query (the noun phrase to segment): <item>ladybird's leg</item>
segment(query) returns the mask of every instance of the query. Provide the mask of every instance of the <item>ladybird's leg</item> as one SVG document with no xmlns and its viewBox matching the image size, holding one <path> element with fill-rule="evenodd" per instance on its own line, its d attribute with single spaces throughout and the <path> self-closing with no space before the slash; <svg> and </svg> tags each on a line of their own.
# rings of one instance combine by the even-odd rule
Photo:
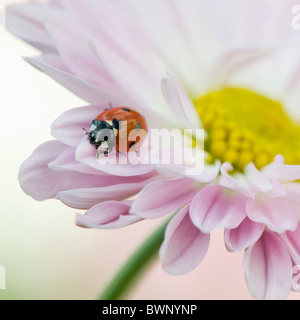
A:
<svg viewBox="0 0 300 320">
<path fill-rule="evenodd" d="M 102 154 L 100 150 L 100 149 L 97 148 L 96 157 L 97 160 L 99 160 Z"/>
<path fill-rule="evenodd" d="M 83 128 L 83 129 L 86 133 L 85 132 L 86 135 L 90 133 L 89 132 L 87 129 Z"/>
</svg>

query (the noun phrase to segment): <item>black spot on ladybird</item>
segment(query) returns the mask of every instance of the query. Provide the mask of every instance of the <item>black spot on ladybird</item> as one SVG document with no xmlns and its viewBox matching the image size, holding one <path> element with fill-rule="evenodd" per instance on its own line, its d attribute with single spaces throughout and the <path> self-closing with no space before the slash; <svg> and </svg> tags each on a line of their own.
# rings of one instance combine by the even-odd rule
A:
<svg viewBox="0 0 300 320">
<path fill-rule="evenodd" d="M 120 130 L 120 123 L 118 119 L 113 119 L 112 123 L 114 128 L 118 130 Z"/>
<path fill-rule="evenodd" d="M 121 109 L 127 112 L 131 112 L 131 110 L 127 108 L 123 108 Z"/>
<path fill-rule="evenodd" d="M 136 143 L 137 142 L 131 142 L 129 145 L 129 149 L 133 147 Z"/>
</svg>

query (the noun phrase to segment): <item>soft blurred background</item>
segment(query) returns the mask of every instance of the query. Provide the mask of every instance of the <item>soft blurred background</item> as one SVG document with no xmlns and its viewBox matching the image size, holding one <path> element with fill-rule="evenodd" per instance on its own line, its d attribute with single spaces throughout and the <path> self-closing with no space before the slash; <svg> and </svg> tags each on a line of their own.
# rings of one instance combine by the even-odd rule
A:
<svg viewBox="0 0 300 320">
<path fill-rule="evenodd" d="M 55 118 L 68 109 L 86 104 L 46 76 L 23 61 L 22 56 L 38 55 L 38 52 L 8 33 L 4 28 L 0 26 L 0 65 L 1 147 L 0 151 L 1 167 L 0 184 L 1 188 L 0 235 L 0 264 L 6 268 L 6 290 L 0 290 L 0 299 L 96 299 L 112 277 L 135 249 L 162 221 L 147 221 L 119 230 L 92 230 L 82 229 L 74 225 L 74 217 L 76 210 L 69 208 L 54 199 L 39 203 L 23 193 L 19 186 L 17 176 L 20 165 L 38 145 L 50 139 L 50 125 Z M 211 244 L 207 257 L 199 267 L 188 275 L 176 277 L 166 274 L 162 269 L 159 261 L 152 265 L 128 298 L 133 299 L 232 299 L 237 300 L 252 299 L 245 282 L 242 264 L 242 253 L 230 253 L 225 250 L 222 232 L 214 232 L 212 236 Z M 291 293 L 289 299 L 300 299 L 300 294 Z M 0 11 L 2 5 L 10 1 L 0 1 Z M 0 21 L 6 20 L 2 14 Z"/>
</svg>

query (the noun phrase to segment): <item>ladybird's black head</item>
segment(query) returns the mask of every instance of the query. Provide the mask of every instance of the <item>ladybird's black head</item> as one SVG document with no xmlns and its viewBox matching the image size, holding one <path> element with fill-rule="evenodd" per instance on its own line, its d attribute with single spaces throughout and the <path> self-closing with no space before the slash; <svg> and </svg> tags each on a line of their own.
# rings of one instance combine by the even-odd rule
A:
<svg viewBox="0 0 300 320">
<path fill-rule="evenodd" d="M 107 153 L 111 152 L 115 144 L 114 126 L 104 121 L 101 121 L 97 119 L 93 120 L 90 127 L 90 131 L 88 133 L 88 139 L 91 144 L 95 146 L 96 149 L 101 148 L 99 149 L 104 148 L 104 153 L 106 152 Z"/>
</svg>

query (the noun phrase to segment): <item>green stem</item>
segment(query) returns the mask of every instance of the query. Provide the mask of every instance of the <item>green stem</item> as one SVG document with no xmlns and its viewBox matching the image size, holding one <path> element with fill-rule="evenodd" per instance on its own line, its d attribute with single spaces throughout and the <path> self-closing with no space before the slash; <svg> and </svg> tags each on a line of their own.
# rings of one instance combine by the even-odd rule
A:
<svg viewBox="0 0 300 320">
<path fill-rule="evenodd" d="M 164 239 L 165 230 L 170 219 L 167 221 L 149 237 L 137 250 L 129 259 L 123 266 L 105 290 L 100 296 L 99 300 L 120 300 L 128 291 L 132 285 L 141 273 L 145 268 L 157 255 L 160 247 Z"/>
</svg>

